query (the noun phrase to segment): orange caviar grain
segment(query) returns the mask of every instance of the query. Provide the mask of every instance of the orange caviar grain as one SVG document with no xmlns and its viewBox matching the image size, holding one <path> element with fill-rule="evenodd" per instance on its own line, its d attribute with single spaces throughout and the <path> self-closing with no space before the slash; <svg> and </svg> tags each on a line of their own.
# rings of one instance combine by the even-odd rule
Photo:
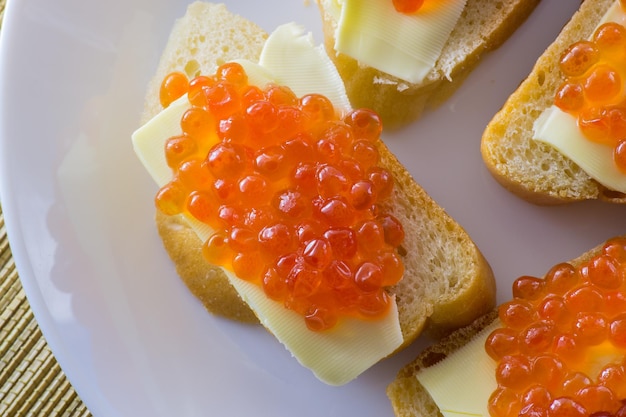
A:
<svg viewBox="0 0 626 417">
<path fill-rule="evenodd" d="M 489 356 L 498 361 L 502 359 L 503 357 L 517 354 L 519 351 L 518 335 L 516 331 L 506 328 L 501 328 L 492 332 L 486 341 L 485 348 Z"/>
<path fill-rule="evenodd" d="M 247 251 L 238 253 L 233 257 L 232 264 L 232 270 L 237 276 L 237 277 L 247 281 L 255 281 L 259 279 L 259 277 L 263 270 L 263 262 L 260 253 L 256 251 Z"/>
<path fill-rule="evenodd" d="M 336 324 L 337 320 L 337 316 L 329 310 L 325 308 L 319 307 L 313 307 L 306 312 L 305 318 L 305 322 L 307 326 L 310 330 L 317 331 L 322 331 L 331 328 Z"/>
<path fill-rule="evenodd" d="M 552 417 L 588 417 L 589 415 L 588 411 L 579 403 L 567 397 L 562 397 L 554 399 L 549 408 L 549 415 Z"/>
<path fill-rule="evenodd" d="M 545 282 L 544 280 L 539 278 L 528 276 L 524 276 L 519 278 L 514 282 L 513 287 L 513 298 L 523 298 L 531 301 L 537 299 L 541 295 L 544 288 Z"/>
<path fill-rule="evenodd" d="M 215 77 L 209 77 L 200 75 L 196 77 L 189 81 L 188 96 L 189 102 L 194 106 L 202 107 L 202 106 L 206 105 L 206 93 L 209 87 L 213 86 L 217 81 Z"/>
<path fill-rule="evenodd" d="M 425 0 L 393 0 L 393 4 L 396 11 L 402 13 L 410 14 L 415 12 L 421 8 Z"/>
<path fill-rule="evenodd" d="M 613 157 L 616 165 L 621 172 L 626 174 L 626 139 L 620 140 L 614 150 Z"/>
<path fill-rule="evenodd" d="M 512 417 L 518 417 L 521 407 L 521 402 L 517 393 L 510 389 L 506 388 L 498 388 L 490 397 L 488 403 L 488 410 L 491 416 Z"/>
<path fill-rule="evenodd" d="M 179 181 L 172 181 L 160 188 L 160 189 L 155 197 L 155 202 L 158 209 L 166 215 L 175 215 L 183 212 L 186 198 L 185 190 Z"/>
<path fill-rule="evenodd" d="M 583 108 L 585 101 L 584 91 L 583 86 L 578 83 L 566 82 L 561 85 L 557 91 L 555 99 L 555 105 L 567 112 L 576 112 Z"/>
<path fill-rule="evenodd" d="M 171 168 L 176 168 L 186 159 L 193 156 L 198 150 L 197 141 L 190 137 L 185 135 L 180 135 L 169 138 L 166 142 L 165 147 L 165 155 L 167 164 Z"/>
<path fill-rule="evenodd" d="M 505 303 L 499 306 L 499 317 L 503 324 L 504 324 L 508 327 L 515 329 L 521 329 L 527 326 L 534 318 L 535 312 L 532 305 L 524 300 L 514 300 Z"/>
<path fill-rule="evenodd" d="M 383 284 L 385 286 L 392 286 L 397 284 L 401 279 L 404 274 L 404 265 L 398 254 L 394 252 L 385 252 L 377 258 L 378 263 L 382 269 L 384 279 Z"/>
<path fill-rule="evenodd" d="M 560 61 L 560 68 L 564 75 L 571 77 L 581 76 L 595 64 L 600 58 L 600 53 L 597 46 L 593 42 L 587 41 L 581 41 L 573 44 L 562 54 Z"/>
<path fill-rule="evenodd" d="M 587 77 L 583 86 L 585 95 L 588 100 L 594 102 L 606 102 L 611 100 L 617 96 L 621 91 L 622 82 L 618 71 L 607 65 L 599 65 L 592 69 L 590 73 Z"/>
<path fill-rule="evenodd" d="M 604 245 L 600 254 L 589 259 L 576 268 L 567 263 L 558 264 L 551 268 L 543 280 L 522 275 L 513 285 L 515 299 L 501 305 L 499 311 L 502 327 L 492 332 L 485 342 L 485 352 L 497 362 L 496 375 L 498 387 L 491 397 L 489 407 L 492 417 L 506 416 L 516 412 L 526 416 L 600 416 L 617 417 L 621 412 L 626 413 L 626 368 L 626 283 L 623 276 L 626 266 L 626 238 L 613 238 Z M 519 407 L 505 404 L 503 398 L 507 401 L 520 401 Z M 598 358 L 606 363 L 598 373 Z"/>
<path fill-rule="evenodd" d="M 379 290 L 363 294 L 358 298 L 358 310 L 364 317 L 377 317 L 388 311 L 391 302 L 389 296 L 386 291 L 379 289 Z"/>
<path fill-rule="evenodd" d="M 587 410 L 614 410 L 619 409 L 620 403 L 616 398 L 612 390 L 606 387 L 599 385 L 592 385 L 581 389 L 577 394 L 578 401 L 582 407 L 583 407 Z"/>
<path fill-rule="evenodd" d="M 557 357 L 551 354 L 540 354 L 532 360 L 532 376 L 534 383 L 539 384 L 532 387 L 538 389 L 542 394 L 542 398 L 537 398 L 537 400 L 542 400 L 551 396 L 550 392 L 560 388 L 561 387 L 566 376 L 566 365 Z M 528 399 L 528 393 L 525 394 L 527 401 Z"/>
<path fill-rule="evenodd" d="M 264 95 L 267 101 L 277 106 L 296 106 L 298 103 L 298 99 L 294 92 L 290 88 L 286 86 L 275 85 L 271 85 L 265 89 Z"/>
<path fill-rule="evenodd" d="M 355 110 L 343 115 L 335 109 L 328 98 L 313 93 L 299 98 L 287 87 L 272 85 L 261 88 L 249 85 L 246 72 L 239 64 L 227 64 L 219 67 L 214 75 L 196 77 L 188 82 L 187 97 L 191 105 L 181 119 L 181 134 L 168 139 L 165 145 L 165 158 L 173 173 L 172 181 L 160 189 L 155 199 L 156 206 L 167 214 L 187 214 L 215 230 L 201 249 L 209 262 L 231 270 L 240 278 L 260 286 L 269 298 L 300 314 L 310 330 L 319 331 L 330 329 L 344 316 L 374 319 L 387 314 L 392 300 L 386 289 L 397 284 L 405 272 L 399 250 L 404 240 L 404 231 L 400 221 L 384 209 L 393 193 L 394 179 L 389 171 L 379 166 L 378 141 L 383 126 L 377 114 L 368 110 Z"/>
<path fill-rule="evenodd" d="M 213 115 L 218 118 L 225 118 L 230 116 L 240 109 L 241 105 L 241 98 L 235 86 L 232 85 L 223 81 L 218 81 L 216 84 L 206 89 L 204 93 L 206 100 L 206 104 Z"/>
<path fill-rule="evenodd" d="M 165 77 L 160 86 L 160 104 L 165 108 L 169 106 L 172 102 L 186 94 L 189 87 L 189 83 L 186 74 L 179 72 L 172 72 Z"/>
<path fill-rule="evenodd" d="M 626 29 L 621 25 L 613 23 L 605 23 L 596 29 L 592 40 L 599 49 L 607 53 L 623 54 L 623 48 L 626 47 Z"/>
<path fill-rule="evenodd" d="M 214 224 L 215 220 L 216 205 L 212 196 L 205 192 L 199 191 L 194 191 L 188 196 L 187 211 L 196 219 L 207 224 Z"/>
<path fill-rule="evenodd" d="M 345 227 L 338 227 L 336 228 L 329 228 L 324 232 L 323 236 L 328 242 L 336 259 L 348 260 L 354 257 L 357 253 L 358 249 L 356 232 L 353 229 Z"/>
<path fill-rule="evenodd" d="M 215 75 L 218 80 L 222 81 L 227 82 L 231 85 L 237 89 L 243 88 L 247 85 L 248 77 L 244 69 L 240 64 L 236 63 L 227 63 L 220 66 L 217 70 Z"/>
<path fill-rule="evenodd" d="M 222 232 L 216 232 L 208 238 L 202 248 L 204 257 L 210 262 L 215 265 L 226 265 L 232 258 L 233 254 L 228 244 L 228 237 Z"/>
<path fill-rule="evenodd" d="M 181 119 L 181 128 L 184 134 L 197 139 L 207 138 L 214 130 L 214 119 L 209 112 L 202 108 L 193 107 L 187 110 L 186 110 Z"/>
<path fill-rule="evenodd" d="M 344 118 L 344 122 L 351 127 L 357 140 L 361 140 L 376 141 L 379 137 L 382 131 L 382 122 L 380 116 L 376 113 L 370 110 L 364 109 L 357 109 L 350 112 Z"/>
</svg>

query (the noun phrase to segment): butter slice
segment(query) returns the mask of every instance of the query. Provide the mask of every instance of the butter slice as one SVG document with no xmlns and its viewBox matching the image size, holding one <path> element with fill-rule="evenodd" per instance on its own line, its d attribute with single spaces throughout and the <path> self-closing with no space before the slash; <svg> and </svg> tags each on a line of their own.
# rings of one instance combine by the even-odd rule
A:
<svg viewBox="0 0 626 417">
<path fill-rule="evenodd" d="M 375 363 L 394 352 L 403 341 L 395 298 L 388 314 L 380 320 L 367 321 L 350 318 L 342 320 L 331 330 L 324 332 L 314 332 L 307 329 L 302 316 L 267 298 L 261 288 L 237 278 L 231 271 L 224 269 L 229 281 L 247 304 L 251 307 L 262 323 L 291 353 L 302 365 L 310 369 L 322 381 L 331 385 L 342 385 L 352 380 Z M 303 31 L 292 23 L 277 28 L 276 36 L 271 36 L 264 49 L 264 68 L 258 68 L 257 64 L 247 61 L 240 61 L 249 73 L 251 82 L 274 82 L 292 87 L 299 96 L 304 83 L 298 75 L 292 76 L 284 69 L 291 67 L 298 71 L 298 65 L 303 62 L 326 69 L 329 73 L 318 78 L 316 82 L 321 91 L 335 90 L 333 96 L 335 105 L 347 111 L 344 87 L 333 65 L 328 66 L 329 58 L 314 47 L 310 37 L 302 35 Z M 186 97 L 182 97 L 160 113 L 133 134 L 132 139 L 135 152 L 159 187 L 171 180 L 172 174 L 164 159 L 164 143 L 170 137 L 180 133 L 180 118 L 189 105 Z M 186 219 L 203 241 L 211 234 L 211 228 L 190 218 Z M 275 48 L 288 50 L 287 55 L 271 49 Z M 277 77 L 272 76 L 276 67 L 281 67 Z"/>
<path fill-rule="evenodd" d="M 621 192 L 626 194 L 626 175 L 619 170 L 613 160 L 613 149 L 609 146 L 591 141 L 584 136 L 579 128 L 575 117 L 562 111 L 554 105 L 541 114 L 534 124 L 534 139 L 547 143 L 580 166 L 589 176 L 610 189 Z"/>
<path fill-rule="evenodd" d="M 495 320 L 491 325 L 484 329 L 465 345 L 451 354 L 442 361 L 434 365 L 419 371 L 416 376 L 421 385 L 428 391 L 444 417 L 475 416 L 489 417 L 488 406 L 488 400 L 497 387 L 495 375 L 496 362 L 488 356 L 485 350 L 485 343 L 489 334 L 500 326 L 499 320 Z"/>
<path fill-rule="evenodd" d="M 533 128 L 534 134 L 533 139 L 547 143 L 581 167 L 590 177 L 612 190 L 626 193 L 626 174 L 622 173 L 616 166 L 613 159 L 613 149 L 607 145 L 600 144 L 587 139 L 580 130 L 576 118 L 553 105 L 544 111 L 535 122 Z M 615 1 L 602 18 L 597 27 L 607 22 L 616 22 L 623 25 L 626 23 L 626 16 L 619 1 Z"/>
<path fill-rule="evenodd" d="M 349 56 L 366 65 L 411 83 L 420 83 L 434 66 L 441 53 L 444 46 L 465 7 L 466 0 L 447 0 L 443 2 L 435 0 L 426 1 L 425 5 L 417 12 L 409 15 L 397 12 L 390 0 L 339 0 L 341 10 L 335 35 L 335 50 Z M 329 0 L 330 11 L 335 10 L 338 5 Z"/>
</svg>

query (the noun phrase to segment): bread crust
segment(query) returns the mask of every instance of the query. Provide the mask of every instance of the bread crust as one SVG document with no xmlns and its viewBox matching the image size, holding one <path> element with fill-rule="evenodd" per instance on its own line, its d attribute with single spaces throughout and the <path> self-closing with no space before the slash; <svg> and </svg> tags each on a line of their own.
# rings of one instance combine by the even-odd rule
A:
<svg viewBox="0 0 626 417">
<path fill-rule="evenodd" d="M 459 329 L 443 338 L 437 343 L 425 349 L 412 361 L 399 370 L 395 378 L 388 386 L 386 392 L 390 400 L 396 417 L 433 417 L 442 415 L 436 404 L 432 399 L 426 389 L 418 382 L 416 375 L 420 370 L 434 365 L 465 345 L 484 329 L 498 319 L 498 309 L 494 309 L 480 317 L 467 326 Z M 569 261 L 572 266 L 577 267 L 587 262 L 600 253 L 603 247 L 610 239 L 600 244 Z"/>
<path fill-rule="evenodd" d="M 477 65 L 484 54 L 499 47 L 526 19 L 541 0 L 468 0 L 464 10 L 449 38 L 436 65 L 421 83 L 409 83 L 365 65 L 360 64 L 354 59 L 334 51 L 336 21 L 325 8 L 322 0 L 316 0 L 322 16 L 325 48 L 337 67 L 345 83 L 348 95 L 354 107 L 371 108 L 380 114 L 387 128 L 398 128 L 418 119 L 426 109 L 437 107 L 451 96 Z"/>
<path fill-rule="evenodd" d="M 426 327 L 439 334 L 466 325 L 492 308 L 495 303 L 495 282 L 492 271 L 484 257 L 462 227 L 451 218 L 413 179 L 407 170 L 380 140 L 378 146 L 382 164 L 394 174 L 395 186 L 391 201 L 387 209 L 403 223 L 406 241 L 400 251 L 405 267 L 405 276 L 398 285 L 388 290 L 396 295 L 400 324 L 404 338 L 403 347 L 410 344 Z M 179 216 L 170 217 L 157 212 L 156 220 L 160 236 L 183 281 L 208 310 L 215 314 L 242 321 L 255 322 L 256 318 L 230 285 L 220 270 L 202 259 L 201 241 Z M 237 56 L 212 53 L 202 56 L 189 50 L 186 37 L 209 39 L 219 44 L 211 46 L 211 52 L 224 49 L 219 43 L 228 41 L 213 32 L 223 33 L 225 24 L 232 32 L 243 24 L 240 17 L 229 14 L 223 6 L 197 2 L 191 5 L 187 13 L 177 24 L 177 28 L 194 27 L 193 32 L 174 30 L 151 85 L 156 87 L 169 71 L 185 69 L 191 61 L 198 63 L 197 72 L 209 74 L 214 71 L 217 64 L 236 58 L 258 59 L 265 34 L 260 28 L 255 28 L 245 35 L 261 45 L 251 47 L 247 42 L 245 50 L 239 49 Z M 159 110 L 157 91 L 152 87 L 146 97 L 147 117 Z M 217 14 L 221 25 L 198 24 Z M 228 43 L 229 50 L 236 49 Z"/>
<path fill-rule="evenodd" d="M 539 205 L 554 205 L 586 200 L 599 200 L 616 203 L 626 203 L 626 195 L 608 189 L 589 177 L 580 167 L 547 144 L 532 139 L 533 123 L 544 110 L 553 104 L 555 92 L 563 80 L 558 65 L 561 55 L 572 43 L 590 36 L 598 22 L 613 2 L 613 0 L 586 0 L 565 26 L 555 40 L 538 59 L 529 75 L 512 94 L 486 127 L 481 140 L 481 153 L 485 164 L 492 176 L 504 187 L 511 192 L 526 200 Z"/>
</svg>

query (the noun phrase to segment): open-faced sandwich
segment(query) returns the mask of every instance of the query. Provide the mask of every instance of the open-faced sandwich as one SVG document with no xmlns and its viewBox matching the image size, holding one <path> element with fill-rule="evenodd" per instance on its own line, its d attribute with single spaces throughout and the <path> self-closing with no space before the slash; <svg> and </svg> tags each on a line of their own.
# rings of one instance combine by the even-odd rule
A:
<svg viewBox="0 0 626 417">
<path fill-rule="evenodd" d="M 513 284 L 511 300 L 500 305 L 496 311 L 459 330 L 427 350 L 401 370 L 387 391 L 397 417 L 428 416 L 555 417 L 621 417 L 626 415 L 626 237 L 612 238 L 571 261 L 556 264 L 542 277 L 520 276 Z"/>
<path fill-rule="evenodd" d="M 509 190 L 527 200 L 539 204 L 558 204 L 587 200 L 601 200 L 619 203 L 626 203 L 626 62 L 624 52 L 626 48 L 626 5 L 618 0 L 586 0 L 557 37 L 537 61 L 531 72 L 491 121 L 483 134 L 481 150 L 486 165 L 497 181 Z"/>
<path fill-rule="evenodd" d="M 466 325 L 495 306 L 494 281 L 490 267 L 464 229 L 427 195 L 381 141 L 382 122 L 375 112 L 351 106 L 336 68 L 320 46 L 296 24 L 281 25 L 270 36 L 250 21 L 229 12 L 223 5 L 197 2 L 190 5 L 185 16 L 176 22 L 146 97 L 144 123 L 132 136 L 136 153 L 158 186 L 156 220 L 160 236 L 183 281 L 211 312 L 237 320 L 261 323 L 305 366 L 324 382 L 335 385 L 349 382 L 372 365 L 409 344 L 426 328 L 438 333 Z"/>
<path fill-rule="evenodd" d="M 460 86 L 467 76 L 477 65 L 484 54 L 500 46 L 526 19 L 540 0 L 388 0 L 317 0 L 322 15 L 326 50 L 338 69 L 345 83 L 348 96 L 355 107 L 371 108 L 380 114 L 386 127 L 399 127 L 419 118 L 424 110 L 441 104 Z"/>
</svg>

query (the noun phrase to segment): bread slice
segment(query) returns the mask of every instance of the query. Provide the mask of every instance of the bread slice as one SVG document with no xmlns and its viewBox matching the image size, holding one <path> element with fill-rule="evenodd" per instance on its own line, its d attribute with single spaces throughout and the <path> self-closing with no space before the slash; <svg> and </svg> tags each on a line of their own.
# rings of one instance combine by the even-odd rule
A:
<svg viewBox="0 0 626 417">
<path fill-rule="evenodd" d="M 390 400 L 396 417 L 434 417 L 442 415 L 440 410 L 427 391 L 418 381 L 416 377 L 420 370 L 424 369 L 444 360 L 448 356 L 465 345 L 479 333 L 486 328 L 498 318 L 498 310 L 494 309 L 467 326 L 459 329 L 442 339 L 436 344 L 429 347 L 420 353 L 414 360 L 403 367 L 392 382 L 387 388 L 387 394 Z M 572 260 L 567 262 L 576 267 L 587 262 L 599 253 L 606 242 L 603 242 Z"/>
<path fill-rule="evenodd" d="M 532 139 L 533 125 L 536 119 L 545 109 L 553 104 L 555 93 L 562 80 L 558 64 L 563 51 L 573 43 L 589 37 L 614 0 L 586 0 L 562 30 L 556 39 L 539 58 L 529 75 L 508 99 L 502 108 L 489 123 L 482 137 L 481 148 L 483 160 L 495 179 L 507 189 L 519 196 L 536 204 L 559 204 L 585 200 L 600 200 L 622 203 L 626 203 L 626 196 L 606 188 L 588 176 L 580 167 L 547 144 Z"/>
<path fill-rule="evenodd" d="M 381 115 L 386 127 L 399 127 L 411 121 L 417 120 L 425 109 L 435 107 L 447 99 L 462 83 L 467 76 L 478 64 L 483 54 L 500 46 L 526 19 L 540 0 L 468 0 L 461 16 L 444 47 L 441 55 L 435 66 L 422 82 L 415 84 L 409 83 L 368 66 L 362 65 L 354 59 L 343 54 L 339 54 L 334 50 L 336 21 L 325 5 L 329 0 L 316 0 L 322 16 L 326 50 L 335 63 L 345 83 L 348 95 L 354 107 L 364 107 L 373 109 Z"/>
<path fill-rule="evenodd" d="M 479 250 L 461 226 L 433 201 L 381 142 L 379 150 L 383 163 L 395 176 L 395 192 L 392 198 L 391 211 L 403 224 L 405 231 L 405 242 L 401 250 L 406 272 L 402 282 L 389 290 L 396 295 L 405 345 L 411 342 L 427 325 L 436 331 L 445 331 L 465 325 L 492 308 L 495 302 L 495 284 L 491 269 Z M 190 77 L 199 73 L 212 74 L 218 64 L 237 58 L 257 60 L 267 34 L 250 22 L 227 11 L 224 5 L 197 2 L 190 5 L 185 16 L 176 23 L 148 91 L 146 98 L 144 120 L 148 120 L 160 110 L 158 99 L 158 87 L 165 74 L 175 70 L 184 70 Z M 239 320 L 254 321 L 254 316 L 230 286 L 221 270 L 205 262 L 201 253 L 201 242 L 180 217 L 168 217 L 157 211 L 156 219 L 160 236 L 182 279 L 211 312 Z"/>
</svg>

